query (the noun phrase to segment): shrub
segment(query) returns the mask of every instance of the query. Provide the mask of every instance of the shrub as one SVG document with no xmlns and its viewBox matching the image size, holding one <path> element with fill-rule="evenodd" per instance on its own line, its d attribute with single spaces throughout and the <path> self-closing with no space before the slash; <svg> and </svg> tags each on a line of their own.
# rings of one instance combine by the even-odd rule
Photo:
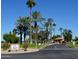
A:
<svg viewBox="0 0 79 59">
<path fill-rule="evenodd" d="M 8 50 L 8 52 L 11 52 L 11 50 Z"/>
<path fill-rule="evenodd" d="M 77 46 L 74 46 L 72 42 L 69 42 L 68 45 L 69 48 L 75 48 Z"/>
<path fill-rule="evenodd" d="M 27 49 L 28 45 L 29 44 L 25 43 L 21 46 L 23 46 L 25 52 Z"/>
<path fill-rule="evenodd" d="M 28 47 L 31 48 L 38 48 L 42 47 L 42 45 L 30 44 L 28 44 Z"/>
<path fill-rule="evenodd" d="M 10 44 L 5 42 L 5 44 L 4 42 L 2 46 L 3 50 L 7 50 L 10 46 Z"/>
<path fill-rule="evenodd" d="M 19 41 L 19 37 L 17 37 L 17 36 L 13 34 L 7 34 L 9 33 L 3 35 L 3 40 L 4 38 L 5 42 L 10 43 L 8 42 L 13 43 L 18 43 Z"/>
</svg>

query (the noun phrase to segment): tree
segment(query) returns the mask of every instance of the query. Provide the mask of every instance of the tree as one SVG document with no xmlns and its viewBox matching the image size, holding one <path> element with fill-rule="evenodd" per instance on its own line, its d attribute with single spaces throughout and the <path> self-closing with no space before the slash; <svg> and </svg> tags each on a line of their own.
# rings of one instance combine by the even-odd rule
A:
<svg viewBox="0 0 79 59">
<path fill-rule="evenodd" d="M 52 29 L 55 29 L 56 24 L 54 22 L 52 18 L 48 18 L 48 19 L 45 23 L 46 31 L 49 32 L 50 32 L 51 37 L 49 38 L 52 38 Z"/>
<path fill-rule="evenodd" d="M 60 26 L 59 30 L 61 34 L 61 38 L 62 36 L 63 32 L 62 34 L 63 31 L 63 28 L 61 27 Z"/>
<path fill-rule="evenodd" d="M 37 23 L 40 19 L 40 12 L 34 11 L 36 12 L 33 12 L 32 16 L 34 24 L 33 29 L 34 27 L 35 35 L 35 40 L 37 46 L 37 36 L 38 38 L 37 34 L 39 27 Z"/>
<path fill-rule="evenodd" d="M 49 32 L 44 31 L 40 31 L 38 34 L 38 38 L 42 43 L 47 41 L 49 34 Z"/>
<path fill-rule="evenodd" d="M 79 37 L 75 36 L 75 39 L 74 39 L 76 43 L 77 45 L 78 43 L 78 38 Z"/>
<path fill-rule="evenodd" d="M 22 37 L 23 33 L 22 28 L 22 24 L 18 21 L 17 20 L 16 26 L 17 34 L 21 35 L 20 36 L 20 44 L 22 44 Z"/>
<path fill-rule="evenodd" d="M 23 38 L 24 36 L 24 43 L 25 41 L 26 33 L 29 28 L 29 19 L 28 21 L 27 17 L 19 17 L 19 18 L 16 23 L 16 29 L 14 29 L 15 33 L 16 33 L 20 34 L 20 42 L 22 45 L 22 35 L 24 34 Z"/>
<path fill-rule="evenodd" d="M 51 38 L 54 39 L 55 39 L 62 36 L 59 35 L 55 35 Z"/>
<path fill-rule="evenodd" d="M 32 44 L 31 33 L 31 24 L 32 12 L 32 7 L 33 7 L 37 4 L 33 1 L 35 0 L 28 0 L 26 3 L 26 4 L 30 10 L 30 35 L 29 36 L 31 37 L 29 37 L 31 41 Z"/>
<path fill-rule="evenodd" d="M 77 41 L 78 41 L 78 37 L 76 35 L 74 40 Z"/>
<path fill-rule="evenodd" d="M 10 43 L 18 43 L 19 41 L 19 37 L 18 37 L 13 33 L 7 33 L 3 35 L 3 40 L 4 38 L 5 42 Z"/>
<path fill-rule="evenodd" d="M 53 23 L 53 30 L 55 36 L 55 29 L 56 25 L 57 24 Z"/>
<path fill-rule="evenodd" d="M 67 29 L 64 29 L 63 34 L 65 41 L 69 42 L 70 41 L 72 40 L 72 31 Z"/>
</svg>

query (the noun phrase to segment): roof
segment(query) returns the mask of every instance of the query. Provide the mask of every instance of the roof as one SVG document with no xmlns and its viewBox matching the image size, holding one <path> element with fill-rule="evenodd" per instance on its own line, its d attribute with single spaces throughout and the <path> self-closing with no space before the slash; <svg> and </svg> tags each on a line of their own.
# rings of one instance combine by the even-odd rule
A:
<svg viewBox="0 0 79 59">
<path fill-rule="evenodd" d="M 63 38 L 59 37 L 54 40 L 63 40 Z"/>
</svg>

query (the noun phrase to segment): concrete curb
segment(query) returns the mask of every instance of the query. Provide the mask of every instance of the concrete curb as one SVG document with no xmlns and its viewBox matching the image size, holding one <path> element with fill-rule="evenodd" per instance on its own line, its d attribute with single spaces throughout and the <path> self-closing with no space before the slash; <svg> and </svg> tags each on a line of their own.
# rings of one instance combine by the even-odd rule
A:
<svg viewBox="0 0 79 59">
<path fill-rule="evenodd" d="M 77 51 L 79 49 L 75 48 L 54 48 L 52 49 L 32 49 L 25 51 L 23 50 L 10 52 L 6 51 L 2 51 L 1 54 L 18 54 L 31 53 L 36 52 L 42 50 L 53 50 L 51 51 L 58 50 L 56 51 L 62 50 L 66 50 Z"/>
<path fill-rule="evenodd" d="M 22 54 L 27 53 L 31 53 L 39 51 L 39 49 L 29 49 L 26 51 L 22 50 L 18 51 L 10 51 L 12 52 L 5 51 L 1 51 L 1 54 Z"/>
</svg>

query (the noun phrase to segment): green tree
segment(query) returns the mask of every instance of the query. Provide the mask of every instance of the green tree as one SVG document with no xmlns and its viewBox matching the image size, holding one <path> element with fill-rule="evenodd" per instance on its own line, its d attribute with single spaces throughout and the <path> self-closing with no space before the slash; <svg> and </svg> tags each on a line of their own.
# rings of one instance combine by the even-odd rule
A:
<svg viewBox="0 0 79 59">
<path fill-rule="evenodd" d="M 77 41 L 78 41 L 78 37 L 76 35 L 74 40 Z"/>
<path fill-rule="evenodd" d="M 52 35 L 55 35 L 55 29 L 56 25 L 57 24 L 53 23 L 53 32 L 54 34 Z"/>
<path fill-rule="evenodd" d="M 53 40 L 59 37 L 62 37 L 59 35 L 54 35 L 52 38 Z"/>
<path fill-rule="evenodd" d="M 51 37 L 49 38 L 52 38 L 52 29 L 55 30 L 55 28 L 56 24 L 54 22 L 52 18 L 48 18 L 48 19 L 45 23 L 46 31 L 50 33 Z"/>
<path fill-rule="evenodd" d="M 17 35 L 17 29 L 15 27 L 12 32 L 13 32 L 14 35 Z"/>
<path fill-rule="evenodd" d="M 3 40 L 4 38 L 5 42 L 10 43 L 18 43 L 19 41 L 19 36 L 18 38 L 15 34 L 11 33 L 7 33 L 3 35 Z"/>
<path fill-rule="evenodd" d="M 20 44 L 22 44 L 22 37 L 23 33 L 22 28 L 22 24 L 21 24 L 18 22 L 16 26 L 17 33 L 20 35 Z"/>
<path fill-rule="evenodd" d="M 31 32 L 31 24 L 32 12 L 32 8 L 37 4 L 33 1 L 35 0 L 28 0 L 26 3 L 26 4 L 30 10 L 30 33 L 29 38 L 32 45 L 32 43 Z"/>
<path fill-rule="evenodd" d="M 65 41 L 68 42 L 72 40 L 72 31 L 67 29 L 64 29 L 63 34 Z"/>
<path fill-rule="evenodd" d="M 37 39 L 38 35 L 37 34 L 39 27 L 37 23 L 40 19 L 40 12 L 34 11 L 36 12 L 33 12 L 32 16 L 34 24 L 33 29 L 34 27 L 35 35 L 35 40 L 37 46 Z"/>
<path fill-rule="evenodd" d="M 29 19 L 28 21 L 27 17 L 19 17 L 19 18 L 16 23 L 16 29 L 14 29 L 14 32 L 20 34 L 20 42 L 22 45 L 22 34 L 24 38 L 24 43 L 25 41 L 26 33 L 29 28 Z"/>
<path fill-rule="evenodd" d="M 43 42 L 46 43 L 44 42 L 48 41 L 49 32 L 45 31 L 40 31 L 38 34 L 38 38 L 43 44 Z"/>
<path fill-rule="evenodd" d="M 78 43 L 78 38 L 79 37 L 75 36 L 74 40 L 76 43 L 77 45 Z"/>
<path fill-rule="evenodd" d="M 61 37 L 62 37 L 63 32 L 63 28 L 61 26 L 59 29 Z"/>
</svg>

